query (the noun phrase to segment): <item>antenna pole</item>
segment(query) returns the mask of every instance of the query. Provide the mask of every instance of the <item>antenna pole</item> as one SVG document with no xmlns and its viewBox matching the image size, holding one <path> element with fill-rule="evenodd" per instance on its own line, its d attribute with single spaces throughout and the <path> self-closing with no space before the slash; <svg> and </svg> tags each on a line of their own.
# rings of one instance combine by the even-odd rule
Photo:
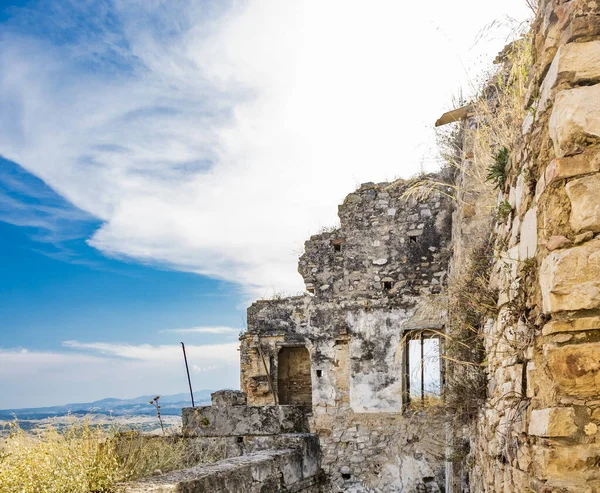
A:
<svg viewBox="0 0 600 493">
<path fill-rule="evenodd" d="M 196 407 L 195 406 L 193 392 L 192 387 L 189 370 L 186 353 L 185 346 L 183 342 L 181 342 L 184 358 L 187 375 L 192 404 L 192 408 Z"/>
</svg>

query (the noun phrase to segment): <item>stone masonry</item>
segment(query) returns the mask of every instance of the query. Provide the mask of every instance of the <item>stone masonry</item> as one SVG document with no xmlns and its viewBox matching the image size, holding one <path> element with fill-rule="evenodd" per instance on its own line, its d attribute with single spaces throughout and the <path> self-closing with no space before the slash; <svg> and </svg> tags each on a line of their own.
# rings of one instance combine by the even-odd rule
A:
<svg viewBox="0 0 600 493">
<path fill-rule="evenodd" d="M 492 281 L 499 290 L 499 314 L 486 325 L 485 335 L 487 359 L 488 401 L 478 420 L 472 476 L 472 492 L 574 492 L 600 492 L 600 265 L 600 177 L 600 2 L 587 0 L 543 0 L 532 30 L 534 59 L 528 92 L 523 103 L 528 112 L 522 127 L 522 138 L 510 151 L 511 159 L 506 175 L 506 185 L 498 198 L 498 204 L 508 202 L 512 210 L 508 218 L 496 224 L 496 265 Z"/>
<path fill-rule="evenodd" d="M 299 270 L 306 282 L 307 295 L 255 302 L 248 310 L 248 330 L 241 340 L 241 386 L 251 405 L 289 404 L 287 394 L 297 395 L 311 413 L 311 431 L 319 435 L 323 454 L 323 467 L 335 491 L 444 491 L 444 424 L 433 419 L 426 427 L 412 426 L 428 418 L 423 413 L 408 411 L 405 365 L 405 338 L 410 332 L 425 329 L 444 331 L 444 288 L 449 260 L 452 204 L 445 194 L 437 191 L 425 199 L 406 194 L 415 181 L 400 180 L 393 183 L 365 184 L 348 196 L 339 208 L 340 228 L 311 237 L 299 262 Z M 290 357 L 286 354 L 295 354 L 294 365 L 289 365 Z M 435 180 L 448 180 L 446 176 L 435 176 Z"/>
</svg>

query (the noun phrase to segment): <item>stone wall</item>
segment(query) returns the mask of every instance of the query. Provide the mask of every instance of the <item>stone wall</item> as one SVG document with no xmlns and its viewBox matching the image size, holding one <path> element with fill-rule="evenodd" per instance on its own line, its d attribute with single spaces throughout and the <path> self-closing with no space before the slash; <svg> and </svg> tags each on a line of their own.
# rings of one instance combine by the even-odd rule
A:
<svg viewBox="0 0 600 493">
<path fill-rule="evenodd" d="M 499 289 L 498 316 L 488 321 L 484 333 L 487 357 L 488 400 L 477 424 L 477 438 L 473 440 L 475 464 L 471 475 L 472 491 L 594 492 L 600 490 L 600 315 L 600 239 L 596 238 L 600 228 L 600 3 L 594 0 L 543 0 L 533 27 L 534 60 L 527 94 L 523 102 L 527 111 L 522 127 L 522 135 L 510 150 L 511 159 L 506 172 L 506 185 L 498 197 L 498 205 L 509 203 L 510 213 L 496 224 L 496 254 L 492 284 Z"/>
<path fill-rule="evenodd" d="M 313 493 L 322 492 L 324 484 L 321 472 L 321 453 L 318 436 L 307 432 L 308 426 L 306 414 L 303 409 L 293 406 L 271 406 L 249 407 L 244 393 L 237 391 L 225 390 L 212 393 L 212 405 L 195 408 L 183 408 L 183 436 L 176 439 L 182 440 L 188 456 L 196 466 L 125 484 L 120 489 L 123 493 L 166 492 L 204 493 L 211 492 L 259 493 L 294 492 Z M 148 436 L 149 440 L 160 438 Z"/>
<path fill-rule="evenodd" d="M 440 491 L 444 486 L 444 436 L 442 422 L 435 419 L 416 434 L 410 425 L 428 418 L 406 410 L 406 376 L 404 370 L 404 338 L 409 331 L 428 328 L 443 331 L 445 308 L 442 293 L 446 280 L 450 238 L 452 205 L 444 190 L 437 190 L 427 197 L 406 196 L 406 192 L 416 182 L 400 180 L 394 183 L 366 184 L 348 196 L 339 208 L 340 228 L 311 237 L 299 262 L 299 271 L 304 276 L 308 293 L 304 296 L 255 302 L 248 310 L 248 330 L 241 340 L 241 386 L 251 405 L 273 406 L 281 392 L 280 364 L 286 364 L 281 355 L 285 348 L 306 347 L 310 372 L 301 388 L 311 388 L 311 431 L 319 435 L 323 453 L 323 468 L 336 491 Z M 432 176 L 437 180 L 446 180 L 446 176 Z"/>
</svg>

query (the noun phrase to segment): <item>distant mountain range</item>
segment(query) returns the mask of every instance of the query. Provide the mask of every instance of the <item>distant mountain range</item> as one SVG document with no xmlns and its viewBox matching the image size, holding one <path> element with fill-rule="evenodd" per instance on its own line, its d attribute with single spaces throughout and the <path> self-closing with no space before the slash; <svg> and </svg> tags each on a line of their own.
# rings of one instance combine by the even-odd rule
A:
<svg viewBox="0 0 600 493">
<path fill-rule="evenodd" d="M 68 415 L 81 416 L 89 414 L 102 414 L 115 416 L 156 415 L 156 409 L 148 403 L 157 395 L 153 394 L 130 399 L 107 398 L 97 401 L 86 403 L 78 403 L 47 407 L 0 410 L 0 420 L 12 420 L 16 417 L 20 420 L 36 420 L 51 417 L 60 417 Z M 172 395 L 161 395 L 159 400 L 162 415 L 180 415 L 182 407 L 191 407 L 190 393 L 180 393 Z M 194 393 L 194 400 L 196 405 L 205 405 L 210 404 L 212 390 L 201 390 Z"/>
</svg>

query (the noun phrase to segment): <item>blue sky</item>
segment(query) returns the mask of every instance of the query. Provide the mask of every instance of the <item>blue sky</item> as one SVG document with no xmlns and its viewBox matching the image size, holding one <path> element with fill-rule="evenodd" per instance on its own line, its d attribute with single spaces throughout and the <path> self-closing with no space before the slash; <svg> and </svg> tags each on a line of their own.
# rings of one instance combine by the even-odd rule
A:
<svg viewBox="0 0 600 493">
<path fill-rule="evenodd" d="M 252 300 L 275 293 L 296 293 L 304 287 L 295 267 L 305 239 L 321 227 L 335 225 L 337 204 L 360 183 L 403 177 L 439 166 L 432 123 L 451 106 L 456 93 L 474 93 L 488 61 L 504 46 L 511 30 L 530 14 L 524 1 L 516 0 L 482 6 L 480 0 L 437 1 L 405 5 L 394 0 L 366 3 L 343 0 L 288 2 L 277 0 L 47 0 L 1 1 L 0 9 L 0 408 L 42 405 L 185 390 L 179 340 L 189 344 L 195 388 L 235 387 L 238 383 L 237 333 L 243 325 L 245 308 Z"/>
<path fill-rule="evenodd" d="M 71 401 L 94 400 L 106 395 L 128 396 L 151 392 L 153 384 L 134 379 L 134 384 L 112 393 L 116 374 L 109 372 L 110 382 L 99 382 L 100 392 L 88 387 L 90 380 L 83 380 L 69 389 L 70 372 L 82 365 L 94 366 L 94 361 L 68 361 L 75 354 L 93 355 L 103 351 L 95 347 L 84 347 L 97 341 L 115 345 L 127 343 L 130 351 L 143 350 L 144 345 L 150 345 L 150 353 L 140 355 L 141 361 L 153 358 L 153 352 L 165 345 L 177 345 L 183 339 L 189 346 L 234 344 L 244 324 L 244 309 L 240 287 L 234 284 L 193 274 L 106 257 L 86 243 L 86 239 L 101 225 L 98 220 L 73 207 L 37 178 L 28 173 L 15 163 L 0 159 L 0 294 L 1 362 L 2 407 L 56 404 Z M 197 389 L 237 385 L 236 348 L 225 348 L 233 356 L 221 361 L 204 364 L 204 359 L 190 358 Z M 184 368 L 174 357 L 167 362 L 176 370 L 159 390 L 163 393 L 178 392 L 186 387 Z M 123 365 L 129 356 L 117 354 L 117 346 L 105 348 L 103 365 Z M 34 359 L 16 362 L 17 366 L 31 365 L 29 370 L 20 367 L 19 372 L 3 368 L 10 358 L 23 356 L 24 350 Z M 53 363 L 43 362 L 50 355 L 62 355 L 65 360 Z"/>
</svg>

